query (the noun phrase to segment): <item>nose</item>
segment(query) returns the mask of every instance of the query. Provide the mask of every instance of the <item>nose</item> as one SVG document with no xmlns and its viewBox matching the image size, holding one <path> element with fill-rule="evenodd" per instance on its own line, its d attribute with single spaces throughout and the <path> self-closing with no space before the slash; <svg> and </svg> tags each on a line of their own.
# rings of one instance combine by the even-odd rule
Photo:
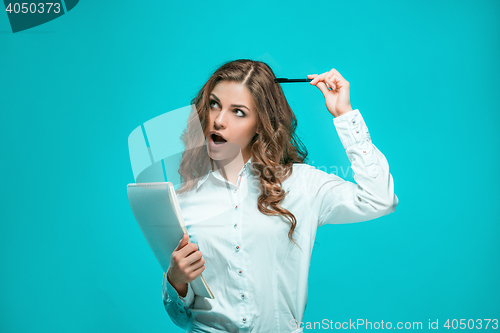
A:
<svg viewBox="0 0 500 333">
<path fill-rule="evenodd" d="M 224 110 L 221 111 L 217 113 L 214 120 L 214 125 L 216 129 L 221 128 L 225 128 L 226 126 L 226 113 L 228 113 Z"/>
</svg>

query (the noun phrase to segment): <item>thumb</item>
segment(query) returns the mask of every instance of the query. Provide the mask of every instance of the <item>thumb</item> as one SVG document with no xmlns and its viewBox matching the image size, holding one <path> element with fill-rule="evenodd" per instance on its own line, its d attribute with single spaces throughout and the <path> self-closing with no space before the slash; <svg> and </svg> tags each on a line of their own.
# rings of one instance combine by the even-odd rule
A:
<svg viewBox="0 0 500 333">
<path fill-rule="evenodd" d="M 188 242 L 189 238 L 187 234 L 184 234 L 182 239 L 180 240 L 178 245 L 176 249 L 175 250 L 177 251 L 181 249 L 186 245 L 188 244 Z"/>
<path fill-rule="evenodd" d="M 325 98 L 330 91 L 324 82 L 320 80 L 321 81 L 317 81 L 316 84 L 312 84 L 313 85 L 314 85 L 321 91 Z M 310 79 L 313 79 L 319 75 L 315 74 L 310 74 L 306 76 Z M 309 83 L 311 84 L 311 82 Z"/>
<path fill-rule="evenodd" d="M 316 87 L 321 91 L 325 98 L 328 96 L 331 91 L 328 88 L 324 82 L 320 81 L 316 83 Z"/>
</svg>

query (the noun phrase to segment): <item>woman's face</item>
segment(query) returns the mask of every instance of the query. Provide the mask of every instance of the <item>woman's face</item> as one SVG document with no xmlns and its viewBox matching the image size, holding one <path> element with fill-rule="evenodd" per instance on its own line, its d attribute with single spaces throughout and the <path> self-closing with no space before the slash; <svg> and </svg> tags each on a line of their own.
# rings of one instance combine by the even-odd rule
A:
<svg viewBox="0 0 500 333">
<path fill-rule="evenodd" d="M 210 102 L 207 141 L 208 152 L 211 158 L 215 160 L 224 160 L 229 158 L 234 159 L 241 151 L 243 156 L 243 160 L 247 161 L 250 156 L 249 145 L 256 132 L 258 123 L 258 117 L 252 97 L 248 88 L 239 83 L 227 81 L 220 81 L 214 88 L 209 98 Z M 227 142 L 218 145 L 213 139 L 212 132 L 214 131 L 219 132 Z"/>
</svg>

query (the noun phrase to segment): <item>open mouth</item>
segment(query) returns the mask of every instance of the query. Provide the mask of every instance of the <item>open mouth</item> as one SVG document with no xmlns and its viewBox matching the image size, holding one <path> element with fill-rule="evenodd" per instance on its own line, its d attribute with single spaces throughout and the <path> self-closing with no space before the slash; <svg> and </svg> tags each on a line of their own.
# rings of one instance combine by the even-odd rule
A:
<svg viewBox="0 0 500 333">
<path fill-rule="evenodd" d="M 219 145 L 224 143 L 228 141 L 226 140 L 220 136 L 214 133 L 211 135 L 212 141 L 215 143 L 213 144 Z"/>
</svg>

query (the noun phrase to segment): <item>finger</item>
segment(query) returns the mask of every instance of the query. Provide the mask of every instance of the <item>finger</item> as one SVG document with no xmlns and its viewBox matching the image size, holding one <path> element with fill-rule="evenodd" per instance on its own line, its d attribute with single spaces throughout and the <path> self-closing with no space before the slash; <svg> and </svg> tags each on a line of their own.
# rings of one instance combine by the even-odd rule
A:
<svg viewBox="0 0 500 333">
<path fill-rule="evenodd" d="M 205 260 L 206 259 L 202 258 L 189 265 L 190 266 L 186 269 L 186 273 L 188 273 L 192 272 L 196 270 L 205 264 Z"/>
<path fill-rule="evenodd" d="M 329 92 L 329 90 L 325 83 L 323 81 L 316 83 L 316 87 L 318 87 L 325 97 L 326 97 Z"/>
<path fill-rule="evenodd" d="M 188 259 L 190 264 L 191 264 L 201 259 L 202 258 L 202 254 L 201 251 L 197 250 L 185 257 Z"/>
<path fill-rule="evenodd" d="M 340 88 L 344 85 L 340 83 L 341 78 L 336 75 L 335 71 L 331 70 L 320 75 L 315 75 L 314 79 L 310 83 L 317 86 L 323 94 L 326 97 L 329 92 L 332 91 L 336 92 Z"/>
<path fill-rule="evenodd" d="M 179 249 L 180 257 L 182 258 L 186 258 L 198 251 L 198 247 L 197 244 L 193 243 L 188 243 L 190 244 L 186 244 L 180 251 Z"/>
<path fill-rule="evenodd" d="M 202 265 L 192 271 L 191 273 L 194 274 L 198 275 L 202 273 L 204 271 L 205 267 L 206 266 Z"/>
<path fill-rule="evenodd" d="M 317 76 L 310 82 L 313 85 L 315 85 L 320 81 L 328 82 L 326 80 L 327 77 L 332 77 L 330 76 L 335 75 L 335 72 L 333 71 L 329 71 Z M 335 79 L 334 82 L 335 83 Z M 335 86 L 335 84 L 333 85 Z"/>
<path fill-rule="evenodd" d="M 182 249 L 188 242 L 188 240 L 189 238 L 187 234 L 184 234 L 180 241 L 179 241 L 178 245 L 175 250 L 177 251 L 178 250 Z"/>
<path fill-rule="evenodd" d="M 308 80 L 309 79 L 313 79 L 317 76 L 319 75 L 317 74 L 311 74 L 307 75 Z M 312 85 L 313 85 L 311 80 L 310 83 Z"/>
<path fill-rule="evenodd" d="M 324 72 L 326 73 L 323 73 L 314 77 L 314 78 L 311 82 L 311 84 L 315 85 L 316 84 L 320 81 L 324 80 L 324 79 L 329 72 Z"/>
<path fill-rule="evenodd" d="M 334 68 L 331 68 L 333 69 L 329 72 L 332 72 L 336 74 L 337 76 L 343 80 L 345 80 L 341 74 Z"/>
<path fill-rule="evenodd" d="M 330 72 L 325 72 L 325 73 L 315 76 L 313 80 L 310 82 L 312 85 L 316 85 L 317 82 L 323 80 L 324 80 L 325 76 Z"/>
<path fill-rule="evenodd" d="M 330 72 L 329 76 L 332 77 L 334 77 L 338 80 L 336 81 L 344 82 L 342 83 L 347 82 L 343 77 L 336 69 L 332 69 Z"/>
<path fill-rule="evenodd" d="M 336 79 L 336 84 L 339 89 L 343 87 L 349 87 L 349 82 L 344 78 L 337 72 L 332 76 Z"/>
<path fill-rule="evenodd" d="M 330 81 L 333 83 L 334 87 L 333 89 L 335 90 L 339 90 L 340 89 L 345 85 L 345 79 L 340 78 L 337 74 L 333 74 L 329 76 Z"/>
<path fill-rule="evenodd" d="M 325 77 L 325 82 L 328 83 L 329 88 L 330 87 L 332 91 L 335 91 L 337 88 L 334 80 L 332 79 L 331 74 Z"/>
<path fill-rule="evenodd" d="M 335 85 L 335 90 L 337 91 L 341 89 L 344 85 L 340 79 L 337 75 L 333 75 L 331 79 Z"/>
</svg>

